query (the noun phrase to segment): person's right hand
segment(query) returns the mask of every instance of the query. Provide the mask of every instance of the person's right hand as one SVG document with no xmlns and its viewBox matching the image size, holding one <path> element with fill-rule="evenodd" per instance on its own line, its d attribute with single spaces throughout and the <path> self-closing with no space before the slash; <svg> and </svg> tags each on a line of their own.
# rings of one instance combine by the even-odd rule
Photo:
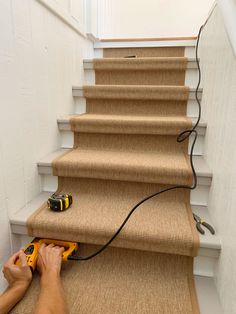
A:
<svg viewBox="0 0 236 314">
<path fill-rule="evenodd" d="M 27 260 L 25 254 L 21 249 L 20 251 L 16 253 L 12 256 L 9 259 L 5 264 L 3 268 L 4 277 L 5 277 L 9 284 L 9 287 L 17 286 L 23 289 L 27 289 L 31 282 L 32 278 L 32 273 L 29 266 L 28 267 Z M 20 264 L 19 266 L 15 264 L 17 260 L 18 259 L 20 260 Z"/>
<path fill-rule="evenodd" d="M 42 276 L 53 275 L 59 276 L 60 274 L 62 259 L 62 253 L 64 252 L 64 248 L 62 247 L 56 246 L 52 244 L 47 245 L 43 243 L 40 247 L 38 252 L 37 267 L 39 271 Z"/>
</svg>

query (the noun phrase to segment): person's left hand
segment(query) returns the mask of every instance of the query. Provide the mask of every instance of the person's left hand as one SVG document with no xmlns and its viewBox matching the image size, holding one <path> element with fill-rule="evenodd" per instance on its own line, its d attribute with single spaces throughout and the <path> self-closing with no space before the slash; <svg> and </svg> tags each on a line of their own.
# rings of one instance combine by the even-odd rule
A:
<svg viewBox="0 0 236 314">
<path fill-rule="evenodd" d="M 26 257 L 25 253 L 21 250 L 20 251 L 16 253 L 12 256 L 9 259 L 5 264 L 3 268 L 3 272 L 5 277 L 9 284 L 9 287 L 14 287 L 16 286 L 26 290 L 30 284 L 32 279 L 32 273 L 29 266 L 28 266 Z M 15 263 L 18 258 L 20 259 L 20 264 L 19 266 L 15 264 Z"/>
</svg>

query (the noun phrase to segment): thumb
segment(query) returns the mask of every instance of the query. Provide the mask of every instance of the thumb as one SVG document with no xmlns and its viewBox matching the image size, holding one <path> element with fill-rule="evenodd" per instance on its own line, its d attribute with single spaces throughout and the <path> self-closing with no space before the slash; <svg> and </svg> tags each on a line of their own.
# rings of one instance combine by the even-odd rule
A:
<svg viewBox="0 0 236 314">
<path fill-rule="evenodd" d="M 25 253 L 22 251 L 21 251 L 19 255 L 20 263 L 21 261 L 21 266 L 24 266 L 22 267 L 27 266 L 28 266 L 28 265 Z"/>
</svg>

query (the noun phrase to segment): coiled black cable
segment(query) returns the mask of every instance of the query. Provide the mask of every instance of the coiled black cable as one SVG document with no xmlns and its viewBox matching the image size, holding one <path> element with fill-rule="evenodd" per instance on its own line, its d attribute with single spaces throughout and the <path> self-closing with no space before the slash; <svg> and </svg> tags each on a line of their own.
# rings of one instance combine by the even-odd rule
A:
<svg viewBox="0 0 236 314">
<path fill-rule="evenodd" d="M 131 216 L 136 209 L 142 204 L 148 200 L 166 192 L 177 189 L 183 189 L 194 190 L 197 186 L 197 177 L 193 161 L 193 153 L 198 134 L 196 130 L 201 118 L 201 105 L 200 101 L 198 97 L 198 93 L 201 82 L 201 70 L 199 62 L 198 53 L 199 43 L 202 31 L 212 14 L 217 4 L 214 4 L 213 8 L 207 19 L 204 24 L 200 28 L 197 37 L 196 47 L 195 51 L 195 55 L 198 71 L 198 83 L 195 92 L 195 98 L 197 102 L 198 106 L 198 117 L 193 127 L 180 133 L 177 138 L 177 142 L 180 143 L 188 139 L 193 133 L 194 138 L 191 146 L 190 155 L 190 161 L 193 177 L 193 182 L 191 186 L 185 185 L 178 185 L 163 189 L 159 191 L 147 196 L 141 200 L 132 208 L 127 216 L 121 225 L 114 234 L 109 241 L 105 244 L 97 251 L 90 255 L 84 257 L 82 256 L 74 256 L 72 255 L 67 258 L 70 260 L 75 260 L 84 261 L 89 260 L 93 258 L 105 250 L 113 241 L 119 234 L 128 221 Z"/>
</svg>

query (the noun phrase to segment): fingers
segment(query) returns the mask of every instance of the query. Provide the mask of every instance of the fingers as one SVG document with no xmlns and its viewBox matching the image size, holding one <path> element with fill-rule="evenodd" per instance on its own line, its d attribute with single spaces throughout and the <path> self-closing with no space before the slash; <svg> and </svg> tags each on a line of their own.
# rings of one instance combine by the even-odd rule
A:
<svg viewBox="0 0 236 314">
<path fill-rule="evenodd" d="M 23 254 L 23 251 L 21 250 L 19 251 L 13 255 L 9 258 L 5 265 L 11 266 L 9 265 L 14 265 L 16 261 L 19 257 L 22 252 Z"/>
<path fill-rule="evenodd" d="M 65 248 L 64 247 L 59 247 L 58 249 L 61 256 L 65 250 Z"/>
<path fill-rule="evenodd" d="M 45 242 L 44 244 L 43 242 L 40 246 L 40 248 L 45 248 L 46 246 Z"/>
<path fill-rule="evenodd" d="M 56 246 L 52 243 L 48 245 L 44 243 L 43 242 L 40 246 L 39 251 L 41 251 L 41 252 L 46 248 L 52 248 Z"/>
<path fill-rule="evenodd" d="M 46 244 L 44 243 L 42 243 L 39 248 L 39 253 L 40 253 L 44 252 L 45 247 L 46 249 Z"/>
<path fill-rule="evenodd" d="M 54 249 L 61 251 L 59 252 L 64 252 L 65 250 L 66 249 L 62 246 L 55 246 Z"/>
<path fill-rule="evenodd" d="M 19 257 L 21 264 L 22 267 L 28 266 L 28 265 L 25 253 L 22 251 L 21 251 L 19 255 Z"/>
<path fill-rule="evenodd" d="M 39 250 L 40 251 L 41 251 L 42 253 L 43 249 L 47 248 L 48 249 L 53 249 L 51 248 L 58 250 L 62 253 L 65 251 L 65 248 L 54 244 L 55 243 L 52 243 L 48 245 L 47 245 L 44 243 L 42 243 Z"/>
</svg>

